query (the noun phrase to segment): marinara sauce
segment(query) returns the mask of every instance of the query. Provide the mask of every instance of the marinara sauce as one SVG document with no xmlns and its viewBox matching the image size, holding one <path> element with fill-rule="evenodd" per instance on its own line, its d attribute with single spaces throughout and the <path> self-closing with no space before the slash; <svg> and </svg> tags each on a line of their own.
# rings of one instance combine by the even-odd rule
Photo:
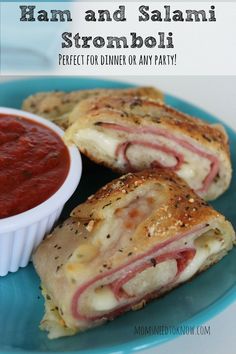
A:
<svg viewBox="0 0 236 354">
<path fill-rule="evenodd" d="M 38 205 L 46 200 L 56 192 L 63 183 L 69 171 L 70 159 L 68 150 L 59 135 L 47 127 L 37 122 L 24 118 L 13 115 L 0 114 L 0 218 L 6 218 L 26 211 Z"/>
</svg>

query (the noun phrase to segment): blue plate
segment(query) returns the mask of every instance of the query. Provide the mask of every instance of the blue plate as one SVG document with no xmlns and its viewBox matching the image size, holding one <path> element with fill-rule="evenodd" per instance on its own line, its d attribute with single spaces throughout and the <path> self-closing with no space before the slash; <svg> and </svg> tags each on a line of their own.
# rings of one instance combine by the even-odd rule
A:
<svg viewBox="0 0 236 354">
<path fill-rule="evenodd" d="M 219 263 L 190 282 L 181 286 L 165 296 L 150 303 L 142 310 L 128 313 L 115 320 L 100 327 L 75 336 L 51 341 L 47 339 L 46 333 L 39 331 L 38 325 L 43 313 L 43 301 L 39 288 L 39 280 L 32 265 L 15 273 L 0 279 L 0 353 L 19 352 L 29 352 L 34 353 L 57 352 L 102 353 L 129 352 L 157 345 L 163 342 L 174 338 L 178 333 L 155 335 L 144 333 L 136 333 L 140 325 L 155 328 L 162 325 L 172 326 L 187 325 L 194 326 L 202 323 L 218 313 L 236 299 L 236 248 Z M 0 84 L 0 106 L 20 108 L 23 99 L 36 92 L 51 90 L 68 90 L 98 88 L 125 88 L 129 85 L 115 82 L 81 78 L 41 78 L 37 79 L 22 80 Z M 83 199 L 114 176 L 110 171 L 89 163 L 85 160 L 86 166 L 80 186 L 64 210 L 63 219 L 67 216 L 70 210 Z M 212 205 L 224 215 L 236 226 L 236 213 L 235 209 L 236 191 L 236 179 L 234 174 L 230 189 Z M 180 110 L 202 118 L 212 123 L 219 122 L 214 117 L 194 106 L 174 97 L 166 95 L 166 102 Z M 233 165 L 236 166 L 236 133 L 227 128 L 230 139 Z"/>
</svg>

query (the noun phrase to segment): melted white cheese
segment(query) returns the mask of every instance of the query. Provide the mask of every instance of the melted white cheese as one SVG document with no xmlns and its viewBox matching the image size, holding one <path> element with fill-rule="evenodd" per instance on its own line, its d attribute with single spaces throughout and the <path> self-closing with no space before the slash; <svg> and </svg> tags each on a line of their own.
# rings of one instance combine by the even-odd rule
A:
<svg viewBox="0 0 236 354">
<path fill-rule="evenodd" d="M 169 284 L 174 280 L 178 270 L 176 260 L 172 259 L 173 260 L 168 260 L 146 269 L 142 272 L 138 274 L 122 286 L 125 292 L 131 296 L 138 296 L 149 293 Z M 191 278 L 202 266 L 208 257 L 221 251 L 223 242 L 222 236 L 216 237 L 213 230 L 210 230 L 195 240 L 196 252 L 195 256 L 189 264 L 176 280 L 176 284 L 183 282 Z M 90 305 L 93 310 L 98 311 L 108 311 L 120 305 L 111 289 L 107 286 L 95 290 L 90 298 Z"/>
<path fill-rule="evenodd" d="M 163 136 L 156 136 L 152 134 L 145 134 L 142 141 L 160 144 L 162 144 L 176 152 L 184 155 L 184 160 L 185 162 L 177 173 L 181 177 L 194 189 L 199 189 L 202 187 L 202 183 L 210 171 L 211 163 L 208 159 L 201 156 L 187 149 L 175 142 Z M 89 145 L 95 155 L 97 151 L 113 160 L 114 160 L 116 150 L 118 145 L 129 140 L 140 140 L 143 135 L 131 134 L 127 135 L 126 133 L 111 131 L 108 134 L 105 129 L 104 132 L 89 128 L 85 128 L 77 131 L 74 138 L 78 143 L 83 141 Z M 127 148 L 126 154 L 130 161 L 132 166 L 139 170 L 150 166 L 151 162 L 156 161 L 167 167 L 176 166 L 176 161 L 175 157 L 161 151 L 138 145 L 132 145 Z M 122 154 L 121 153 L 114 162 L 117 167 L 123 169 L 126 162 Z"/>
<path fill-rule="evenodd" d="M 96 145 L 96 149 L 100 151 L 104 154 L 108 155 L 114 158 L 115 152 L 118 145 L 121 141 L 120 139 L 113 137 L 109 136 L 106 132 L 101 132 L 94 129 L 86 128 L 87 129 L 82 129 L 77 131 L 75 135 L 75 140 L 79 142 L 82 141 L 88 142 L 91 144 L 92 142 L 95 147 Z"/>
<path fill-rule="evenodd" d="M 152 266 L 149 268 L 138 274 L 124 285 L 123 288 L 129 296 L 139 296 L 137 295 L 148 293 L 158 289 L 165 285 L 169 284 L 175 277 L 177 272 L 177 265 L 176 260 L 169 260 L 159 264 L 154 267 Z M 104 286 L 96 289 L 90 296 L 90 306 L 93 310 L 98 311 L 108 311 L 116 307 L 119 303 L 115 296 L 113 292 L 108 286 Z"/>
<path fill-rule="evenodd" d="M 208 257 L 221 251 L 222 247 L 222 241 L 219 239 L 207 237 L 207 234 L 205 238 L 205 236 L 200 237 L 195 241 L 196 243 L 196 253 L 194 257 L 187 267 L 185 269 L 180 275 L 178 279 L 178 283 L 183 282 L 191 278 L 201 267 L 207 259 Z"/>
<path fill-rule="evenodd" d="M 149 293 L 162 287 L 168 284 L 175 278 L 177 271 L 177 265 L 176 260 L 168 260 L 154 266 L 156 267 L 152 266 L 137 275 L 132 279 L 125 284 L 124 283 L 123 289 L 130 295 L 138 295 L 142 294 Z"/>
<path fill-rule="evenodd" d="M 157 149 L 136 144 L 130 146 L 127 150 L 127 156 L 132 166 L 133 166 L 138 170 L 146 168 L 148 168 L 152 162 L 156 161 L 160 164 L 166 167 L 173 167 L 177 164 L 176 158 L 167 153 L 164 152 Z"/>
<path fill-rule="evenodd" d="M 97 311 L 108 311 L 112 309 L 118 305 L 118 302 L 113 292 L 108 286 L 104 286 L 103 288 L 99 288 L 94 291 L 91 297 L 90 304 L 91 308 L 96 310 Z"/>
<path fill-rule="evenodd" d="M 196 178 L 196 176 L 197 172 L 195 168 L 191 167 L 189 166 L 191 165 L 184 164 L 180 167 L 182 168 L 178 171 L 178 175 L 182 178 L 186 180 L 189 180 L 194 178 L 195 180 Z"/>
</svg>

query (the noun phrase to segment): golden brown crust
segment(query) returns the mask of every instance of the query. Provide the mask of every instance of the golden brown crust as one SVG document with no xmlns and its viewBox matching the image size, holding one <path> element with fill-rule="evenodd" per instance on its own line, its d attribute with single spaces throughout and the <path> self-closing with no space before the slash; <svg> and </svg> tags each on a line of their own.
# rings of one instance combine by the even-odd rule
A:
<svg viewBox="0 0 236 354">
<path fill-rule="evenodd" d="M 48 238 L 42 243 L 34 256 L 34 261 L 39 272 L 47 274 L 47 282 L 54 283 L 49 280 L 55 272 L 58 277 L 71 271 L 72 275 L 81 269 L 86 269 L 80 277 L 81 282 L 88 274 L 95 276 L 94 269 L 100 274 L 108 269 L 113 269 L 136 256 L 145 252 L 168 240 L 172 241 L 176 236 L 190 233 L 199 226 L 206 227 L 209 222 L 216 219 L 224 223 L 224 218 L 199 197 L 178 177 L 173 173 L 167 170 L 160 170 L 151 169 L 141 172 L 128 174 L 107 184 L 85 202 L 72 211 L 71 218 L 66 221 L 62 228 L 55 229 L 53 236 Z M 136 228 L 131 239 L 126 240 L 121 253 L 119 247 L 114 249 L 107 262 L 107 268 L 102 268 L 105 256 L 101 254 L 103 247 L 97 239 L 97 232 L 102 229 L 102 225 L 108 225 L 112 229 L 112 224 L 117 217 L 116 213 L 119 209 L 127 207 L 133 201 L 139 200 L 146 191 L 153 191 L 157 202 L 152 212 Z M 79 264 L 75 262 L 77 250 L 82 247 L 88 248 L 91 259 L 87 262 Z M 50 254 L 50 260 L 41 263 L 42 254 Z M 70 239 L 71 247 L 66 247 L 66 241 Z M 111 232 L 109 242 L 113 243 L 113 236 Z M 100 257 L 93 256 L 100 253 Z M 73 254 L 72 258 L 67 257 Z M 60 258 L 56 258 L 60 253 Z"/>
<path fill-rule="evenodd" d="M 138 87 L 140 88 L 120 89 L 99 89 L 83 90 L 67 92 L 60 91 L 46 92 L 41 92 L 30 96 L 24 100 L 22 105 L 22 109 L 41 116 L 53 121 L 54 122 L 64 129 L 66 129 L 69 125 L 68 118 L 68 114 L 71 113 L 78 103 L 88 98 L 95 97 L 103 95 L 123 95 L 121 96 L 129 95 L 137 97 L 142 96 L 148 97 L 156 99 L 163 99 L 163 94 L 158 90 L 154 88 L 150 87 Z"/>
<path fill-rule="evenodd" d="M 94 211 L 93 217 L 102 217 L 101 210 L 104 210 L 104 206 L 117 200 L 117 198 L 125 198 L 126 195 L 134 191 L 138 188 L 148 184 L 152 185 L 153 183 L 157 183 L 164 188 L 170 199 L 170 207 L 174 208 L 178 213 L 184 213 L 186 208 L 191 210 L 190 206 L 198 210 L 199 216 L 206 217 L 205 210 L 206 206 L 209 210 L 213 210 L 210 206 L 199 197 L 189 188 L 185 182 L 174 173 L 167 169 L 157 168 L 159 169 L 152 168 L 154 169 L 147 169 L 141 172 L 129 173 L 118 178 L 109 183 L 100 189 L 93 195 L 88 198 L 86 202 L 78 206 L 72 211 L 71 216 L 75 216 L 81 218 L 87 218 L 86 210 Z M 194 209 L 194 214 L 189 215 L 192 217 L 197 216 Z"/>
<path fill-rule="evenodd" d="M 110 211 L 114 211 L 124 199 L 132 193 L 138 194 L 138 189 L 146 188 L 151 189 L 158 188 L 159 195 L 165 195 L 163 202 L 154 212 L 149 218 L 147 218 L 140 229 L 136 231 L 131 243 L 128 245 L 125 253 L 133 252 L 137 253 L 148 248 L 163 242 L 175 236 L 179 233 L 189 233 L 195 226 L 206 223 L 209 219 L 221 216 L 190 189 L 183 180 L 178 177 L 171 171 L 162 169 L 150 169 L 137 173 L 130 173 L 115 180 L 99 190 L 95 195 L 90 197 L 86 202 L 78 206 L 71 214 L 72 217 L 88 221 L 91 220 L 105 220 Z"/>
<path fill-rule="evenodd" d="M 143 97 L 118 97 L 104 96 L 85 100 L 79 104 L 69 118 L 71 122 L 75 122 L 68 133 L 69 134 L 77 129 L 82 129 L 100 122 L 113 122 L 117 124 L 125 123 L 125 126 L 138 127 L 152 127 L 163 128 L 174 133 L 178 133 L 186 135 L 190 138 L 195 140 L 197 144 L 206 146 L 211 149 L 215 149 L 219 151 L 223 151 L 229 158 L 229 151 L 228 138 L 222 126 L 218 125 L 211 125 L 198 118 L 185 114 L 166 105 L 161 101 Z"/>
</svg>

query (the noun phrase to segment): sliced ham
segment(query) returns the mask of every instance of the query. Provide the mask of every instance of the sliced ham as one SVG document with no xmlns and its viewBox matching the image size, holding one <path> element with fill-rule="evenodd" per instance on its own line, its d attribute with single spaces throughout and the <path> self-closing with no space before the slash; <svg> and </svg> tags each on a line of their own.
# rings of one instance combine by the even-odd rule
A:
<svg viewBox="0 0 236 354">
<path fill-rule="evenodd" d="M 174 278 L 175 282 L 182 271 L 183 271 L 194 256 L 196 252 L 195 248 L 191 247 L 187 248 L 183 248 L 162 254 L 162 249 L 169 244 L 165 243 L 159 246 L 145 254 L 137 257 L 125 265 L 109 272 L 108 270 L 105 275 L 99 275 L 82 286 L 78 289 L 73 297 L 71 308 L 72 310 L 73 316 L 79 320 L 98 320 L 104 318 L 104 313 L 94 316 L 87 316 L 83 314 L 83 305 L 80 311 L 80 297 L 85 296 L 86 298 L 86 291 L 91 291 L 91 288 L 96 288 L 96 284 L 104 286 L 109 286 L 117 300 L 121 300 L 121 308 L 125 308 L 129 305 L 130 307 L 140 299 L 136 297 L 131 297 L 124 291 L 123 286 L 131 280 L 135 278 L 135 276 L 141 273 L 148 268 L 153 267 L 167 260 L 176 260 L 177 264 L 177 272 Z M 115 308 L 114 310 L 106 314 L 106 318 L 113 318 L 118 308 Z M 180 235 L 175 238 L 177 240 L 183 237 L 188 237 L 192 235 Z M 198 233 L 202 231 L 204 227 L 199 228 L 201 229 L 194 231 Z M 106 281 L 111 278 L 111 283 Z M 159 289 L 160 292 L 163 289 Z M 145 297 L 145 294 L 141 295 Z"/>
<path fill-rule="evenodd" d="M 202 182 L 202 187 L 196 191 L 199 192 L 206 192 L 219 171 L 219 161 L 217 157 L 212 154 L 206 152 L 186 141 L 162 129 L 156 128 L 134 128 L 122 126 L 117 124 L 107 123 L 102 123 L 98 124 L 105 128 L 117 131 L 124 131 L 133 134 L 147 134 L 151 134 L 155 136 L 163 136 L 175 142 L 181 146 L 196 154 L 209 160 L 210 162 L 210 171 Z M 157 150 L 162 151 L 175 157 L 176 161 L 176 165 L 170 167 L 177 172 L 181 167 L 184 161 L 184 157 L 183 154 L 178 153 L 164 145 L 157 144 L 143 140 L 140 137 L 140 140 L 132 140 L 121 144 L 117 146 L 116 153 L 117 157 L 120 153 L 127 164 L 127 170 L 131 171 L 133 170 L 132 165 L 127 156 L 127 149 L 132 145 L 136 145 L 148 147 L 148 148 Z M 153 161 L 153 166 L 157 165 L 161 165 L 161 167 L 166 167 L 157 161 Z"/>
</svg>

